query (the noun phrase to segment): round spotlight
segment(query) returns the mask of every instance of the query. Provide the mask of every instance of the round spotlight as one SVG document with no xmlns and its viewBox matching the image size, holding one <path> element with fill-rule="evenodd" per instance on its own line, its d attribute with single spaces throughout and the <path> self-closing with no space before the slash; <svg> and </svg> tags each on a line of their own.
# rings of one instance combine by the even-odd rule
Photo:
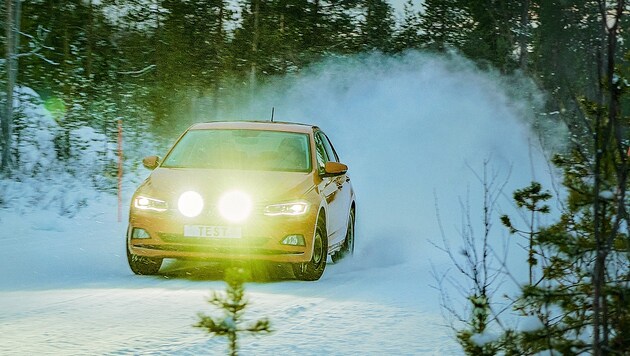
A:
<svg viewBox="0 0 630 356">
<path fill-rule="evenodd" d="M 220 199 L 218 203 L 218 208 L 222 217 L 232 222 L 238 223 L 247 219 L 252 211 L 253 205 L 251 198 L 245 193 L 238 191 L 232 191 L 224 194 Z"/>
<path fill-rule="evenodd" d="M 189 217 L 195 217 L 199 215 L 203 209 L 204 204 L 203 199 L 200 194 L 193 191 L 187 191 L 181 195 L 178 201 L 178 209 L 184 216 Z"/>
</svg>

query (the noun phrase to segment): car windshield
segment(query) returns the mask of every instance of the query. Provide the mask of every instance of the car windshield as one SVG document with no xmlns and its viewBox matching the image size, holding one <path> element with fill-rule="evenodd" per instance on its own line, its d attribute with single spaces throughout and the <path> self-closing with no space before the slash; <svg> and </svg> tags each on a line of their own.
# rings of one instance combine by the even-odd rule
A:
<svg viewBox="0 0 630 356">
<path fill-rule="evenodd" d="M 171 168 L 198 168 L 221 169 L 256 170 L 299 172 L 309 172 L 311 167 L 309 138 L 308 134 L 287 132 L 237 129 L 207 129 L 203 130 L 190 130 L 184 135 L 164 160 L 162 167 Z"/>
</svg>

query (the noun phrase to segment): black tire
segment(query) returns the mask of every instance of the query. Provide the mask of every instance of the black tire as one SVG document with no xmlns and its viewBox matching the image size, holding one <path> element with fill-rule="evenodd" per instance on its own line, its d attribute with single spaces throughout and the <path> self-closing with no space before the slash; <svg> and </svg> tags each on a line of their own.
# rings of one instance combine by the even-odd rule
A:
<svg viewBox="0 0 630 356">
<path fill-rule="evenodd" d="M 326 229 L 324 219 L 319 217 L 314 237 L 313 246 L 313 255 L 310 261 L 305 263 L 298 263 L 292 265 L 295 277 L 300 280 L 311 281 L 319 280 L 325 270 L 328 253 L 328 246 Z"/>
<path fill-rule="evenodd" d="M 136 255 L 132 253 L 129 248 L 129 234 L 126 243 L 126 247 L 128 263 L 131 271 L 138 275 L 153 275 L 157 274 L 162 264 L 163 258 L 154 258 Z"/>
<path fill-rule="evenodd" d="M 354 251 L 355 241 L 355 232 L 354 228 L 355 222 L 355 214 L 354 209 L 350 211 L 348 219 L 348 224 L 346 236 L 343 244 L 340 250 L 333 254 L 331 257 L 334 263 L 337 263 L 343 259 L 349 256 L 353 255 Z"/>
</svg>

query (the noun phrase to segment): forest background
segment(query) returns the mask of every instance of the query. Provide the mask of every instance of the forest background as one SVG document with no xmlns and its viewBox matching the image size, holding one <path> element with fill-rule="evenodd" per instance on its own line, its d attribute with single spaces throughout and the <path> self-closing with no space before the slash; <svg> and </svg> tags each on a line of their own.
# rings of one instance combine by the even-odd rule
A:
<svg viewBox="0 0 630 356">
<path fill-rule="evenodd" d="M 124 118 L 126 127 L 156 133 L 181 130 L 196 120 L 201 112 L 208 118 L 217 118 L 239 105 L 234 95 L 248 90 L 255 95 L 255 88 L 280 76 L 295 73 L 325 59 L 378 51 L 395 56 L 412 49 L 444 53 L 457 52 L 484 68 L 493 68 L 505 74 L 519 72 L 529 77 L 549 95 L 544 112 L 553 112 L 572 129 L 581 119 L 578 98 L 582 96 L 596 97 L 604 74 L 607 51 L 607 35 L 602 23 L 601 1 L 518 1 L 428 0 L 419 5 L 408 1 L 401 17 L 396 16 L 391 5 L 384 0 L 260 0 L 233 2 L 214 0 L 152 0 L 8 1 L 4 3 L 2 43 L 5 89 L 16 84 L 33 89 L 54 114 L 64 136 L 75 127 L 89 126 L 113 139 L 117 118 Z M 3 165 L 5 171 L 20 166 L 20 156 L 15 147 L 23 127 L 19 112 L 8 119 L 6 109 L 2 115 L 5 126 L 11 126 L 11 136 L 4 135 L 3 145 L 13 142 L 13 148 Z M 630 34 L 619 29 L 614 56 L 618 61 L 625 57 Z M 60 137 L 56 149 L 60 159 L 68 158 L 70 149 Z M 616 28 L 629 29 L 630 18 L 624 17 Z"/>
<path fill-rule="evenodd" d="M 0 204 L 9 206 L 16 183 L 56 171 L 72 179 L 90 183 L 98 190 L 115 192 L 118 167 L 115 159 L 119 120 L 124 121 L 126 143 L 135 151 L 161 148 L 192 122 L 211 119 L 253 119 L 226 116 L 238 111 L 240 97 L 257 95 L 257 89 L 279 78 L 294 75 L 322 61 L 378 52 L 393 57 L 415 50 L 446 56 L 464 56 L 482 70 L 526 78 L 546 95 L 537 115 L 546 116 L 557 125 L 566 128 L 565 147 L 554 155 L 553 162 L 564 171 L 564 185 L 568 192 L 566 208 L 557 224 L 542 228 L 533 223 L 522 232 L 506 217 L 502 222 L 514 233 L 521 233 L 529 239 L 530 288 L 524 288 L 517 310 L 540 319 L 544 331 L 533 338 L 506 332 L 503 341 L 473 342 L 497 318 L 492 309 L 491 294 L 492 276 L 475 275 L 486 260 L 468 260 L 474 281 L 470 294 L 473 311 L 458 337 L 470 353 L 489 352 L 515 345 L 514 354 L 548 349 L 592 352 L 596 355 L 630 350 L 629 235 L 627 204 L 628 132 L 630 105 L 630 7 L 624 0 L 507 0 L 503 1 L 427 0 L 420 4 L 406 2 L 402 16 L 396 16 L 390 3 L 380 0 L 256 0 L 233 2 L 218 0 L 58 0 L 5 0 L 2 9 L 2 87 L 2 174 Z M 514 196 L 519 205 L 534 215 L 547 213 L 542 204 L 548 198 L 534 185 Z M 70 215 L 84 204 L 83 200 L 54 197 L 62 215 Z M 32 111 L 41 103 L 52 115 L 54 122 L 33 121 Z M 86 160 L 82 152 L 88 147 L 98 154 Z M 126 164 L 130 169 L 138 167 L 138 162 Z M 585 332 L 593 337 L 586 343 Z"/>
</svg>

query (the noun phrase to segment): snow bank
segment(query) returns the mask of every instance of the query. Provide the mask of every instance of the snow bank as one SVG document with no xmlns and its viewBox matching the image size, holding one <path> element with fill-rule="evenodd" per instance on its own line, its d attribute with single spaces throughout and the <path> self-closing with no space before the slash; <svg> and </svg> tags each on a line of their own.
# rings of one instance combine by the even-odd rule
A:
<svg viewBox="0 0 630 356">
<path fill-rule="evenodd" d="M 112 186 L 113 178 L 102 177 L 106 166 L 115 160 L 115 149 L 105 135 L 97 133 L 94 129 L 85 127 L 79 128 L 64 127 L 57 122 L 40 97 L 34 90 L 26 87 L 17 87 L 14 104 L 16 113 L 12 145 L 17 154 L 11 179 L 0 180 L 0 207 L 21 212 L 54 211 L 60 215 L 74 215 L 78 209 L 85 206 L 92 200 L 98 200 L 100 193 L 96 189 L 106 190 L 108 185 Z"/>
<path fill-rule="evenodd" d="M 14 131 L 14 146 L 18 151 L 20 159 L 20 167 L 23 173 L 38 173 L 55 163 L 56 156 L 54 146 L 54 138 L 59 131 L 59 127 L 50 114 L 43 106 L 39 95 L 31 89 L 26 87 L 17 87 L 13 105 L 18 109 L 19 116 L 17 122 L 18 127 Z"/>
</svg>

